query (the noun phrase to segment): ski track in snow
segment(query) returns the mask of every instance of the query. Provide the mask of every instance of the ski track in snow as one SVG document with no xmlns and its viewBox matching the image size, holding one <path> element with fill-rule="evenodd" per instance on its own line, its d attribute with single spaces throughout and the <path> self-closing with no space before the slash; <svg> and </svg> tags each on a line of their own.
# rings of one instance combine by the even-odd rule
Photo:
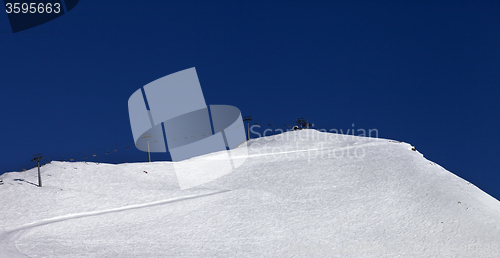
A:
<svg viewBox="0 0 500 258">
<path fill-rule="evenodd" d="M 274 156 L 286 154 L 299 153 L 309 153 L 312 151 L 316 151 L 316 156 L 318 151 L 330 151 L 349 150 L 367 146 L 378 146 L 383 144 L 386 142 L 382 142 L 373 141 L 369 142 L 353 145 L 344 146 L 340 147 L 336 146 L 331 147 L 315 148 L 300 149 L 296 150 L 282 151 L 273 152 L 271 147 L 268 149 L 272 151 L 270 152 L 258 153 L 254 154 L 250 154 L 243 156 L 236 155 L 232 156 L 232 159 L 240 159 L 245 158 L 243 159 L 251 158 L 267 156 Z M 249 147 L 250 151 L 253 148 Z"/>
<path fill-rule="evenodd" d="M 87 212 L 74 214 L 70 214 L 42 220 L 24 225 L 7 231 L 0 234 L 0 257 L 11 258 L 24 258 L 28 257 L 19 251 L 14 242 L 21 237 L 23 233 L 33 228 L 49 224 L 75 219 L 106 214 L 111 213 L 156 206 L 171 203 L 204 197 L 224 193 L 232 190 L 222 190 L 218 191 L 199 195 L 181 197 L 152 202 L 143 204 L 133 205 L 98 211 Z"/>
</svg>

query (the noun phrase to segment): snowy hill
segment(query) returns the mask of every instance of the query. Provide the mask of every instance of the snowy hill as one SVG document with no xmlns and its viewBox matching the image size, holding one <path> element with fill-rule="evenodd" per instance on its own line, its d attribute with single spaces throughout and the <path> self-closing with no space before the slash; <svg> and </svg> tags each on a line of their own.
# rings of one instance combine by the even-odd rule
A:
<svg viewBox="0 0 500 258">
<path fill-rule="evenodd" d="M 359 257 L 500 257 L 500 202 L 471 184 L 425 158 L 409 144 L 390 140 L 322 133 L 312 130 L 302 130 L 249 141 L 249 155 L 244 164 L 231 173 L 203 185 L 181 191 L 171 162 L 138 163 L 117 165 L 73 162 L 54 162 L 42 167 L 43 188 L 36 187 L 37 170 L 1 174 L 0 197 L 0 257 Z M 200 158 L 210 158 L 214 153 Z"/>
</svg>

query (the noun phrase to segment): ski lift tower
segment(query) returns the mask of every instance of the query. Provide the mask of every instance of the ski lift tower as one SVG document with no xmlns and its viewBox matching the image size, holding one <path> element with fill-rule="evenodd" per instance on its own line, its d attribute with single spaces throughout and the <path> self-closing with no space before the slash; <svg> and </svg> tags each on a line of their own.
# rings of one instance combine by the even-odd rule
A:
<svg viewBox="0 0 500 258">
<path fill-rule="evenodd" d="M 300 129 L 304 129 L 302 128 L 307 125 L 305 124 L 307 123 L 304 117 L 300 117 L 302 118 L 297 118 L 296 122 Z"/>
<path fill-rule="evenodd" d="M 244 121 L 248 122 L 247 123 L 247 140 L 250 140 L 250 136 L 249 125 L 249 121 L 253 121 L 252 120 L 251 116 L 245 116 L 243 120 Z"/>
<path fill-rule="evenodd" d="M 41 155 L 43 154 L 34 154 L 33 156 L 35 157 L 30 161 L 37 161 L 38 173 L 38 187 L 42 187 L 42 184 L 40 170 L 40 164 L 39 160 L 45 158 Z"/>
<path fill-rule="evenodd" d="M 149 139 L 152 138 L 151 134 L 149 134 L 140 138 L 147 139 L 148 156 L 148 162 L 151 162 L 150 151 L 149 143 Z"/>
</svg>

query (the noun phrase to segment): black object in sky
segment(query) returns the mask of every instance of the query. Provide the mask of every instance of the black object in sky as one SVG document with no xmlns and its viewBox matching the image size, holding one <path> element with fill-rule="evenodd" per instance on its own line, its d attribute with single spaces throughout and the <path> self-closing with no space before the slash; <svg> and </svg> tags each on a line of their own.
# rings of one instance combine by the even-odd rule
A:
<svg viewBox="0 0 500 258">
<path fill-rule="evenodd" d="M 63 15 L 71 10 L 78 4 L 79 0 L 28 0 L 4 0 L 5 10 L 8 16 L 13 33 L 25 30 L 43 24 Z"/>
</svg>

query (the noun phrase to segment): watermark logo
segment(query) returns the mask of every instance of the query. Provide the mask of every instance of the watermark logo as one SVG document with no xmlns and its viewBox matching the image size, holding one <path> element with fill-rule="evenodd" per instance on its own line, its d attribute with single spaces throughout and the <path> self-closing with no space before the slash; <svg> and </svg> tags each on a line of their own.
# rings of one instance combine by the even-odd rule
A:
<svg viewBox="0 0 500 258">
<path fill-rule="evenodd" d="M 146 85 L 132 94 L 128 102 L 129 116 L 133 136 L 136 147 L 141 151 L 156 152 L 170 152 L 181 190 L 206 183 L 232 171 L 245 161 L 248 153 L 246 149 L 246 138 L 241 113 L 237 107 L 226 105 L 206 105 L 196 71 L 194 67 L 158 79 Z M 202 155 L 215 152 L 219 153 L 206 157 L 199 157 Z"/>
<path fill-rule="evenodd" d="M 281 129 L 266 129 L 262 134 L 255 129 L 260 129 L 261 125 L 253 125 L 249 130 L 255 138 L 259 138 L 263 137 L 263 140 L 254 142 L 248 147 L 252 156 L 258 156 L 269 162 L 284 161 L 290 161 L 298 159 L 306 159 L 308 164 L 319 159 L 364 159 L 366 155 L 365 145 L 378 137 L 378 129 L 370 129 L 366 130 L 361 128 L 356 130 L 353 123 L 353 128 L 346 131 L 334 129 L 308 129 L 308 128 L 289 130 L 285 131 Z M 282 142 L 282 144 L 276 144 L 276 142 Z"/>
<path fill-rule="evenodd" d="M 31 1 L 21 0 L 4 0 L 5 10 L 8 16 L 13 33 L 25 30 L 43 24 L 59 17 L 68 12 L 78 4 L 79 0 L 49 0 L 37 1 L 29 0 Z"/>
</svg>

